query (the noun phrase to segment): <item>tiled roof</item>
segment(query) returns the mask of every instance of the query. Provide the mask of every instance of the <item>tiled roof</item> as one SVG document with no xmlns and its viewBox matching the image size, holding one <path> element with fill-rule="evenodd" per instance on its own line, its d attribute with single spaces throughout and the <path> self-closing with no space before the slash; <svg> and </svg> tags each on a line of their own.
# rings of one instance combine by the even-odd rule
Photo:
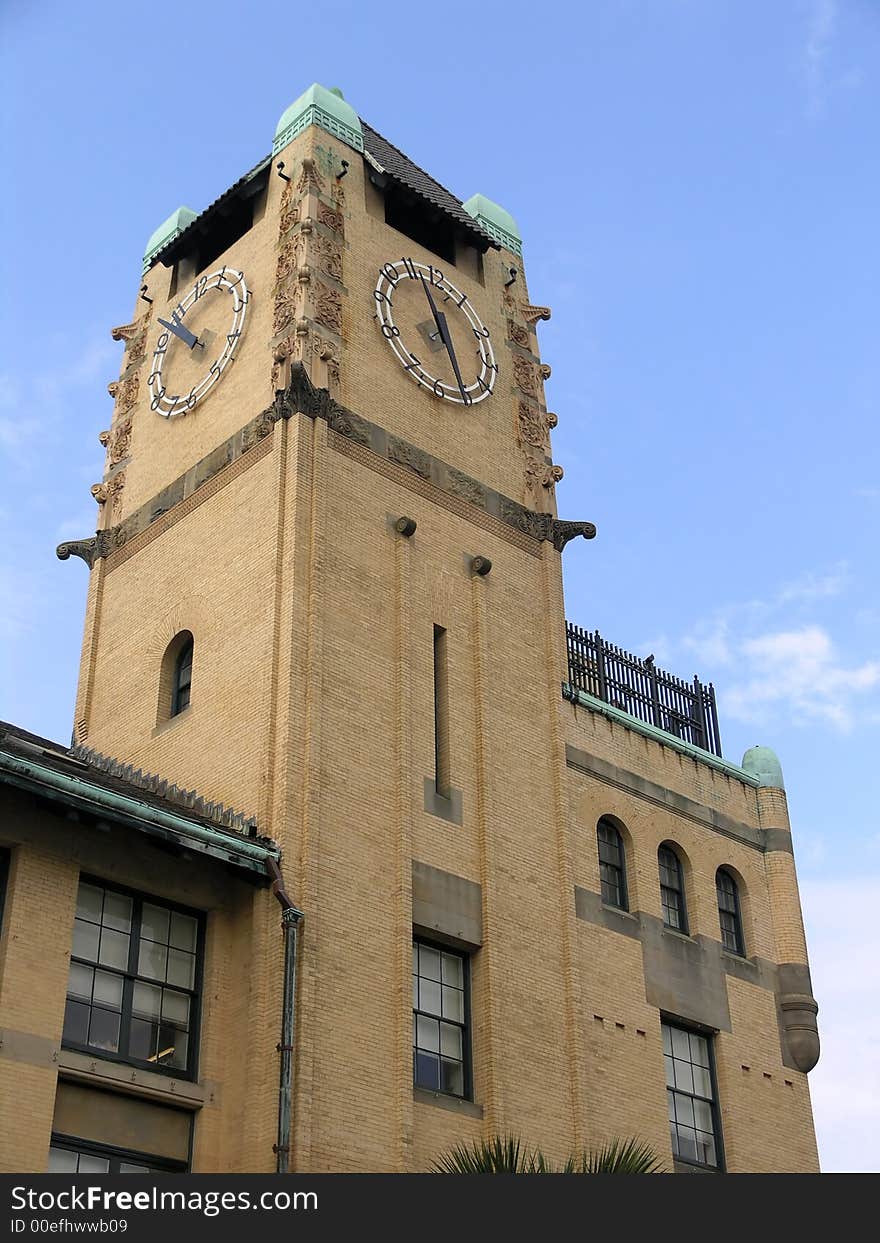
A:
<svg viewBox="0 0 880 1243">
<path fill-rule="evenodd" d="M 79 746 L 68 748 L 5 722 L 0 722 L 0 750 L 27 758 L 34 758 L 56 771 L 86 782 L 91 786 L 135 799 L 148 806 L 181 812 L 193 822 L 229 832 L 231 837 L 245 836 L 256 841 L 269 840 L 259 837 L 254 820 L 201 797 L 194 791 L 187 791 L 153 775 Z"/>
<path fill-rule="evenodd" d="M 484 247 L 489 246 L 498 249 L 498 243 L 480 227 L 455 196 L 418 166 L 396 147 L 371 127 L 361 118 L 366 153 L 385 173 L 420 197 L 447 213 L 460 226 L 476 237 Z"/>
<path fill-rule="evenodd" d="M 498 249 L 498 242 L 487 233 L 463 207 L 462 202 L 369 125 L 361 118 L 366 158 L 379 170 L 427 202 L 446 213 L 458 226 L 469 233 L 482 248 L 491 247 Z M 271 154 L 265 157 L 206 208 L 181 232 L 152 258 L 151 264 L 161 261 L 167 265 L 172 256 L 185 249 L 194 236 L 201 232 L 212 215 L 222 209 L 223 205 L 242 191 L 247 184 L 267 169 L 272 158 Z"/>
</svg>

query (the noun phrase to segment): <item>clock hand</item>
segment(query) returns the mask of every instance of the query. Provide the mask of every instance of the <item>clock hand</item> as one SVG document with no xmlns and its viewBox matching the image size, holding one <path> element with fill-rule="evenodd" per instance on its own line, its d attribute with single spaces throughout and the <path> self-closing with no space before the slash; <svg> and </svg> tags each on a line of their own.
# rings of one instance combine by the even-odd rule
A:
<svg viewBox="0 0 880 1243">
<path fill-rule="evenodd" d="M 442 341 L 448 353 L 463 401 L 467 404 L 467 398 L 460 371 L 446 320 L 445 314 L 438 310 L 423 275 L 419 275 Z"/>
<path fill-rule="evenodd" d="M 192 350 L 198 344 L 202 344 L 197 337 L 184 327 L 173 314 L 170 322 L 160 317 L 157 321 L 177 336 Z"/>
</svg>

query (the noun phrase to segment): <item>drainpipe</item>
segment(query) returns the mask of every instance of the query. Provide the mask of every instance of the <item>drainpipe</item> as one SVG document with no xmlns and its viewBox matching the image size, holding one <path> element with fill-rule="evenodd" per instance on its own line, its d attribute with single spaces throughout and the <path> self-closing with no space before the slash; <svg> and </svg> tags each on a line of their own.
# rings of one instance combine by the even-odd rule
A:
<svg viewBox="0 0 880 1243">
<path fill-rule="evenodd" d="M 290 1146 L 292 1130 L 292 1106 L 293 1064 L 296 1006 L 297 933 L 303 914 L 293 903 L 286 891 L 281 869 L 275 859 L 267 859 L 266 864 L 267 873 L 272 877 L 271 889 L 282 908 L 282 929 L 284 941 L 284 969 L 281 1040 L 277 1048 L 280 1054 L 279 1101 L 277 1143 L 273 1146 L 277 1157 L 276 1172 L 282 1174 L 290 1172 Z"/>
</svg>

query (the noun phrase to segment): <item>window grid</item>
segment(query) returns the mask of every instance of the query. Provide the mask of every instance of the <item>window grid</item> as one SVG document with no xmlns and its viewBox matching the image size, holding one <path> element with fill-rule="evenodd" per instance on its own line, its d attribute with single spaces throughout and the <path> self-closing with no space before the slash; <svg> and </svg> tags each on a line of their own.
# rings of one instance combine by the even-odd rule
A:
<svg viewBox="0 0 880 1243">
<path fill-rule="evenodd" d="M 415 1086 L 463 1098 L 467 1096 L 469 1089 L 469 1063 L 467 989 L 467 961 L 464 955 L 421 941 L 413 940 L 413 1081 Z"/>
<path fill-rule="evenodd" d="M 177 657 L 174 667 L 172 695 L 171 716 L 175 716 L 182 712 L 190 704 L 194 641 L 191 637 L 185 643 Z"/>
<path fill-rule="evenodd" d="M 624 910 L 628 909 L 625 870 L 625 858 L 622 838 L 615 826 L 605 819 L 600 819 L 597 828 L 598 850 L 600 870 L 601 897 L 603 903 Z"/>
<path fill-rule="evenodd" d="M 201 922 L 196 914 L 126 892 L 106 888 L 99 882 L 82 880 L 78 895 L 63 1034 L 63 1045 L 118 1060 L 136 1063 L 153 1070 L 194 1078 L 201 957 Z"/>
<path fill-rule="evenodd" d="M 721 1166 L 713 1071 L 709 1037 L 663 1022 L 661 1026 L 667 1091 L 668 1113 L 673 1154 L 677 1159 L 716 1169 Z"/>
<path fill-rule="evenodd" d="M 682 870 L 680 860 L 673 850 L 668 847 L 661 847 L 658 853 L 661 899 L 664 926 L 686 933 L 687 927 Z"/>
<path fill-rule="evenodd" d="M 722 945 L 728 951 L 739 956 L 745 956 L 744 940 L 737 884 L 731 875 L 723 869 L 719 869 L 716 875 L 716 887 Z"/>
<path fill-rule="evenodd" d="M 186 1172 L 186 1167 L 182 1162 L 162 1161 L 152 1156 L 103 1145 L 87 1144 L 80 1140 L 59 1135 L 53 1135 L 49 1153 L 47 1173 L 80 1173 L 85 1174 L 106 1173 L 117 1174 Z"/>
</svg>

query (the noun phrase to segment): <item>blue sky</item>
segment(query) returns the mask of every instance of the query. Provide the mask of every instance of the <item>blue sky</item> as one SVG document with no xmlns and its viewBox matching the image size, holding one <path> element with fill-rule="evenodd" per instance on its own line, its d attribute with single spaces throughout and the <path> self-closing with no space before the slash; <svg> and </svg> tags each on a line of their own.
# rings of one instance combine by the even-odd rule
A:
<svg viewBox="0 0 880 1243">
<path fill-rule="evenodd" d="M 482 191 L 514 214 L 524 238 L 532 299 L 553 307 L 553 319 L 539 327 L 551 408 L 559 414 L 553 455 L 567 472 L 557 491 L 560 516 L 595 520 L 600 536 L 565 552 L 567 616 L 678 673 L 716 682 L 724 754 L 736 762 L 754 742 L 775 747 L 786 775 L 824 1048 L 811 1082 L 824 1169 L 877 1170 L 880 1164 L 880 1060 L 876 912 L 880 904 L 880 831 L 872 782 L 880 731 L 878 384 L 880 4 L 871 0 L 590 0 L 580 4 L 497 3 L 400 6 L 197 3 L 172 8 L 5 0 L 0 18 L 4 60 L 3 157 L 11 193 L 4 196 L 0 391 L 0 716 L 60 740 L 69 737 L 86 586 L 83 564 L 55 562 L 55 544 L 93 531 L 96 511 L 88 490 L 103 468 L 97 432 L 108 424 L 121 349 L 108 330 L 130 318 L 145 239 L 182 202 L 199 211 L 269 150 L 279 114 L 312 81 L 341 86 L 357 111 L 463 199 Z"/>
</svg>

